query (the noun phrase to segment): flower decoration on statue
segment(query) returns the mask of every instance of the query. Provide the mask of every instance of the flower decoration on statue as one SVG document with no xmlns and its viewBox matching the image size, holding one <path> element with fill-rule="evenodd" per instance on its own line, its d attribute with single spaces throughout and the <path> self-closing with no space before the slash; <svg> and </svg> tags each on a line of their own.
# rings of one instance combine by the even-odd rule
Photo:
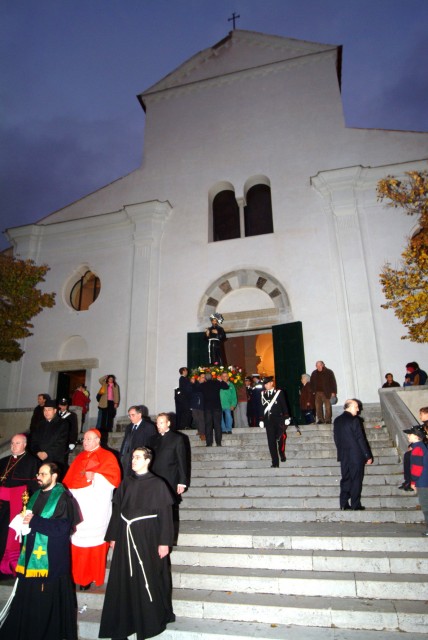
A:
<svg viewBox="0 0 428 640">
<path fill-rule="evenodd" d="M 245 373 L 242 368 L 233 365 L 225 366 L 214 365 L 212 366 L 202 366 L 192 369 L 191 374 L 191 378 L 197 379 L 201 373 L 211 373 L 213 379 L 218 379 L 223 372 L 227 372 L 228 374 L 229 381 L 233 383 L 238 388 L 244 385 Z"/>
</svg>

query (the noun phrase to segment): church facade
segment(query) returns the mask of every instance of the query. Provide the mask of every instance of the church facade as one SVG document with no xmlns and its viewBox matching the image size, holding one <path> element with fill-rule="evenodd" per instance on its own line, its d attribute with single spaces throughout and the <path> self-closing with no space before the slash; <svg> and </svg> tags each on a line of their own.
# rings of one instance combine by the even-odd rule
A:
<svg viewBox="0 0 428 640">
<path fill-rule="evenodd" d="M 339 402 L 354 396 L 365 402 L 376 402 L 384 374 L 391 370 L 400 382 L 409 359 L 427 367 L 428 348 L 399 339 L 405 331 L 392 312 L 383 310 L 379 273 L 384 262 L 397 263 L 415 221 L 377 201 L 376 186 L 379 178 L 427 168 L 428 133 L 352 129 L 345 127 L 340 90 L 341 48 L 235 29 L 224 40 L 197 54 L 139 96 L 146 118 L 143 162 L 137 170 L 32 225 L 7 230 L 16 255 L 50 265 L 45 290 L 57 292 L 56 306 L 34 318 L 34 335 L 24 343 L 24 359 L 1 369 L 6 384 L 2 404 L 5 408 L 32 406 L 38 393 L 49 392 L 55 397 L 63 372 L 83 371 L 93 399 L 90 416 L 95 417 L 99 376 L 114 373 L 123 393 L 118 415 L 124 415 L 129 404 L 144 403 L 151 413 L 174 410 L 173 392 L 181 365 L 201 364 L 203 344 L 199 339 L 213 312 L 221 312 L 228 337 L 273 335 L 273 353 L 265 355 L 270 364 L 264 367 L 262 352 L 252 361 L 259 371 L 272 372 L 296 396 L 301 373 L 314 370 L 315 360 L 322 360 L 337 374 Z M 229 364 L 244 366 L 229 357 Z"/>
</svg>

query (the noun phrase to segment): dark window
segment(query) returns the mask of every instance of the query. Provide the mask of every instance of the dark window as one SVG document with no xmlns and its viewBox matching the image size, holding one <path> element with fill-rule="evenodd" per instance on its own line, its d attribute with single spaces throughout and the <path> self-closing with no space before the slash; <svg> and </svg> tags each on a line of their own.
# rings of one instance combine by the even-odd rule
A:
<svg viewBox="0 0 428 640">
<path fill-rule="evenodd" d="M 257 184 L 250 188 L 246 195 L 246 205 L 244 209 L 245 229 L 245 236 L 250 236 L 273 233 L 272 203 L 271 202 L 271 190 L 269 186 L 262 184 Z"/>
<path fill-rule="evenodd" d="M 235 198 L 235 194 L 233 190 L 223 190 L 216 195 L 213 201 L 213 240 L 216 241 L 226 240 L 240 237 L 240 219 L 239 208 Z"/>
<path fill-rule="evenodd" d="M 100 290 L 100 279 L 89 270 L 73 285 L 70 295 L 70 303 L 73 308 L 78 311 L 87 310 L 90 306 L 98 297 Z"/>
</svg>

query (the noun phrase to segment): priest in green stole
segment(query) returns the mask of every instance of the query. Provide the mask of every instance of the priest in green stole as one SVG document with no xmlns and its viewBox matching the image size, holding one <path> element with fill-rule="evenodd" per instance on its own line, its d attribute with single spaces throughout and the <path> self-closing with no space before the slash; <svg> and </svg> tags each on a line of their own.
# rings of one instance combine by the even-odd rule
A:
<svg viewBox="0 0 428 640">
<path fill-rule="evenodd" d="M 9 609 L 0 613 L 0 620 L 5 619 L 0 631 L 0 640 L 69 640 L 77 640 L 77 610 L 75 592 L 71 578 L 70 555 L 70 535 L 81 520 L 76 502 L 64 486 L 57 482 L 59 470 L 55 463 L 49 461 L 40 467 L 37 479 L 40 488 L 31 498 L 28 504 L 26 513 L 22 520 L 21 532 L 24 536 L 21 552 L 16 569 L 18 577 Z"/>
</svg>

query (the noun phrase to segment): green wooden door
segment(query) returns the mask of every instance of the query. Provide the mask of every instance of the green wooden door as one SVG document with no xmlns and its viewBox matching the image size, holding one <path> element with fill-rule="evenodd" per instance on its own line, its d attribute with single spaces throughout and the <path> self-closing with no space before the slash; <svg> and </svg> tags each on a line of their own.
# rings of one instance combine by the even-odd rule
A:
<svg viewBox="0 0 428 640">
<path fill-rule="evenodd" d="M 188 333 L 187 336 L 187 365 L 190 371 L 196 367 L 208 365 L 208 346 L 204 334 L 201 330 L 200 332 Z"/>
<path fill-rule="evenodd" d="M 305 373 L 305 360 L 303 339 L 302 322 L 293 322 L 272 327 L 275 367 L 275 378 L 277 388 L 281 388 L 286 389 L 293 416 L 301 420 L 301 413 L 299 403 L 299 391 L 301 374 Z"/>
</svg>

